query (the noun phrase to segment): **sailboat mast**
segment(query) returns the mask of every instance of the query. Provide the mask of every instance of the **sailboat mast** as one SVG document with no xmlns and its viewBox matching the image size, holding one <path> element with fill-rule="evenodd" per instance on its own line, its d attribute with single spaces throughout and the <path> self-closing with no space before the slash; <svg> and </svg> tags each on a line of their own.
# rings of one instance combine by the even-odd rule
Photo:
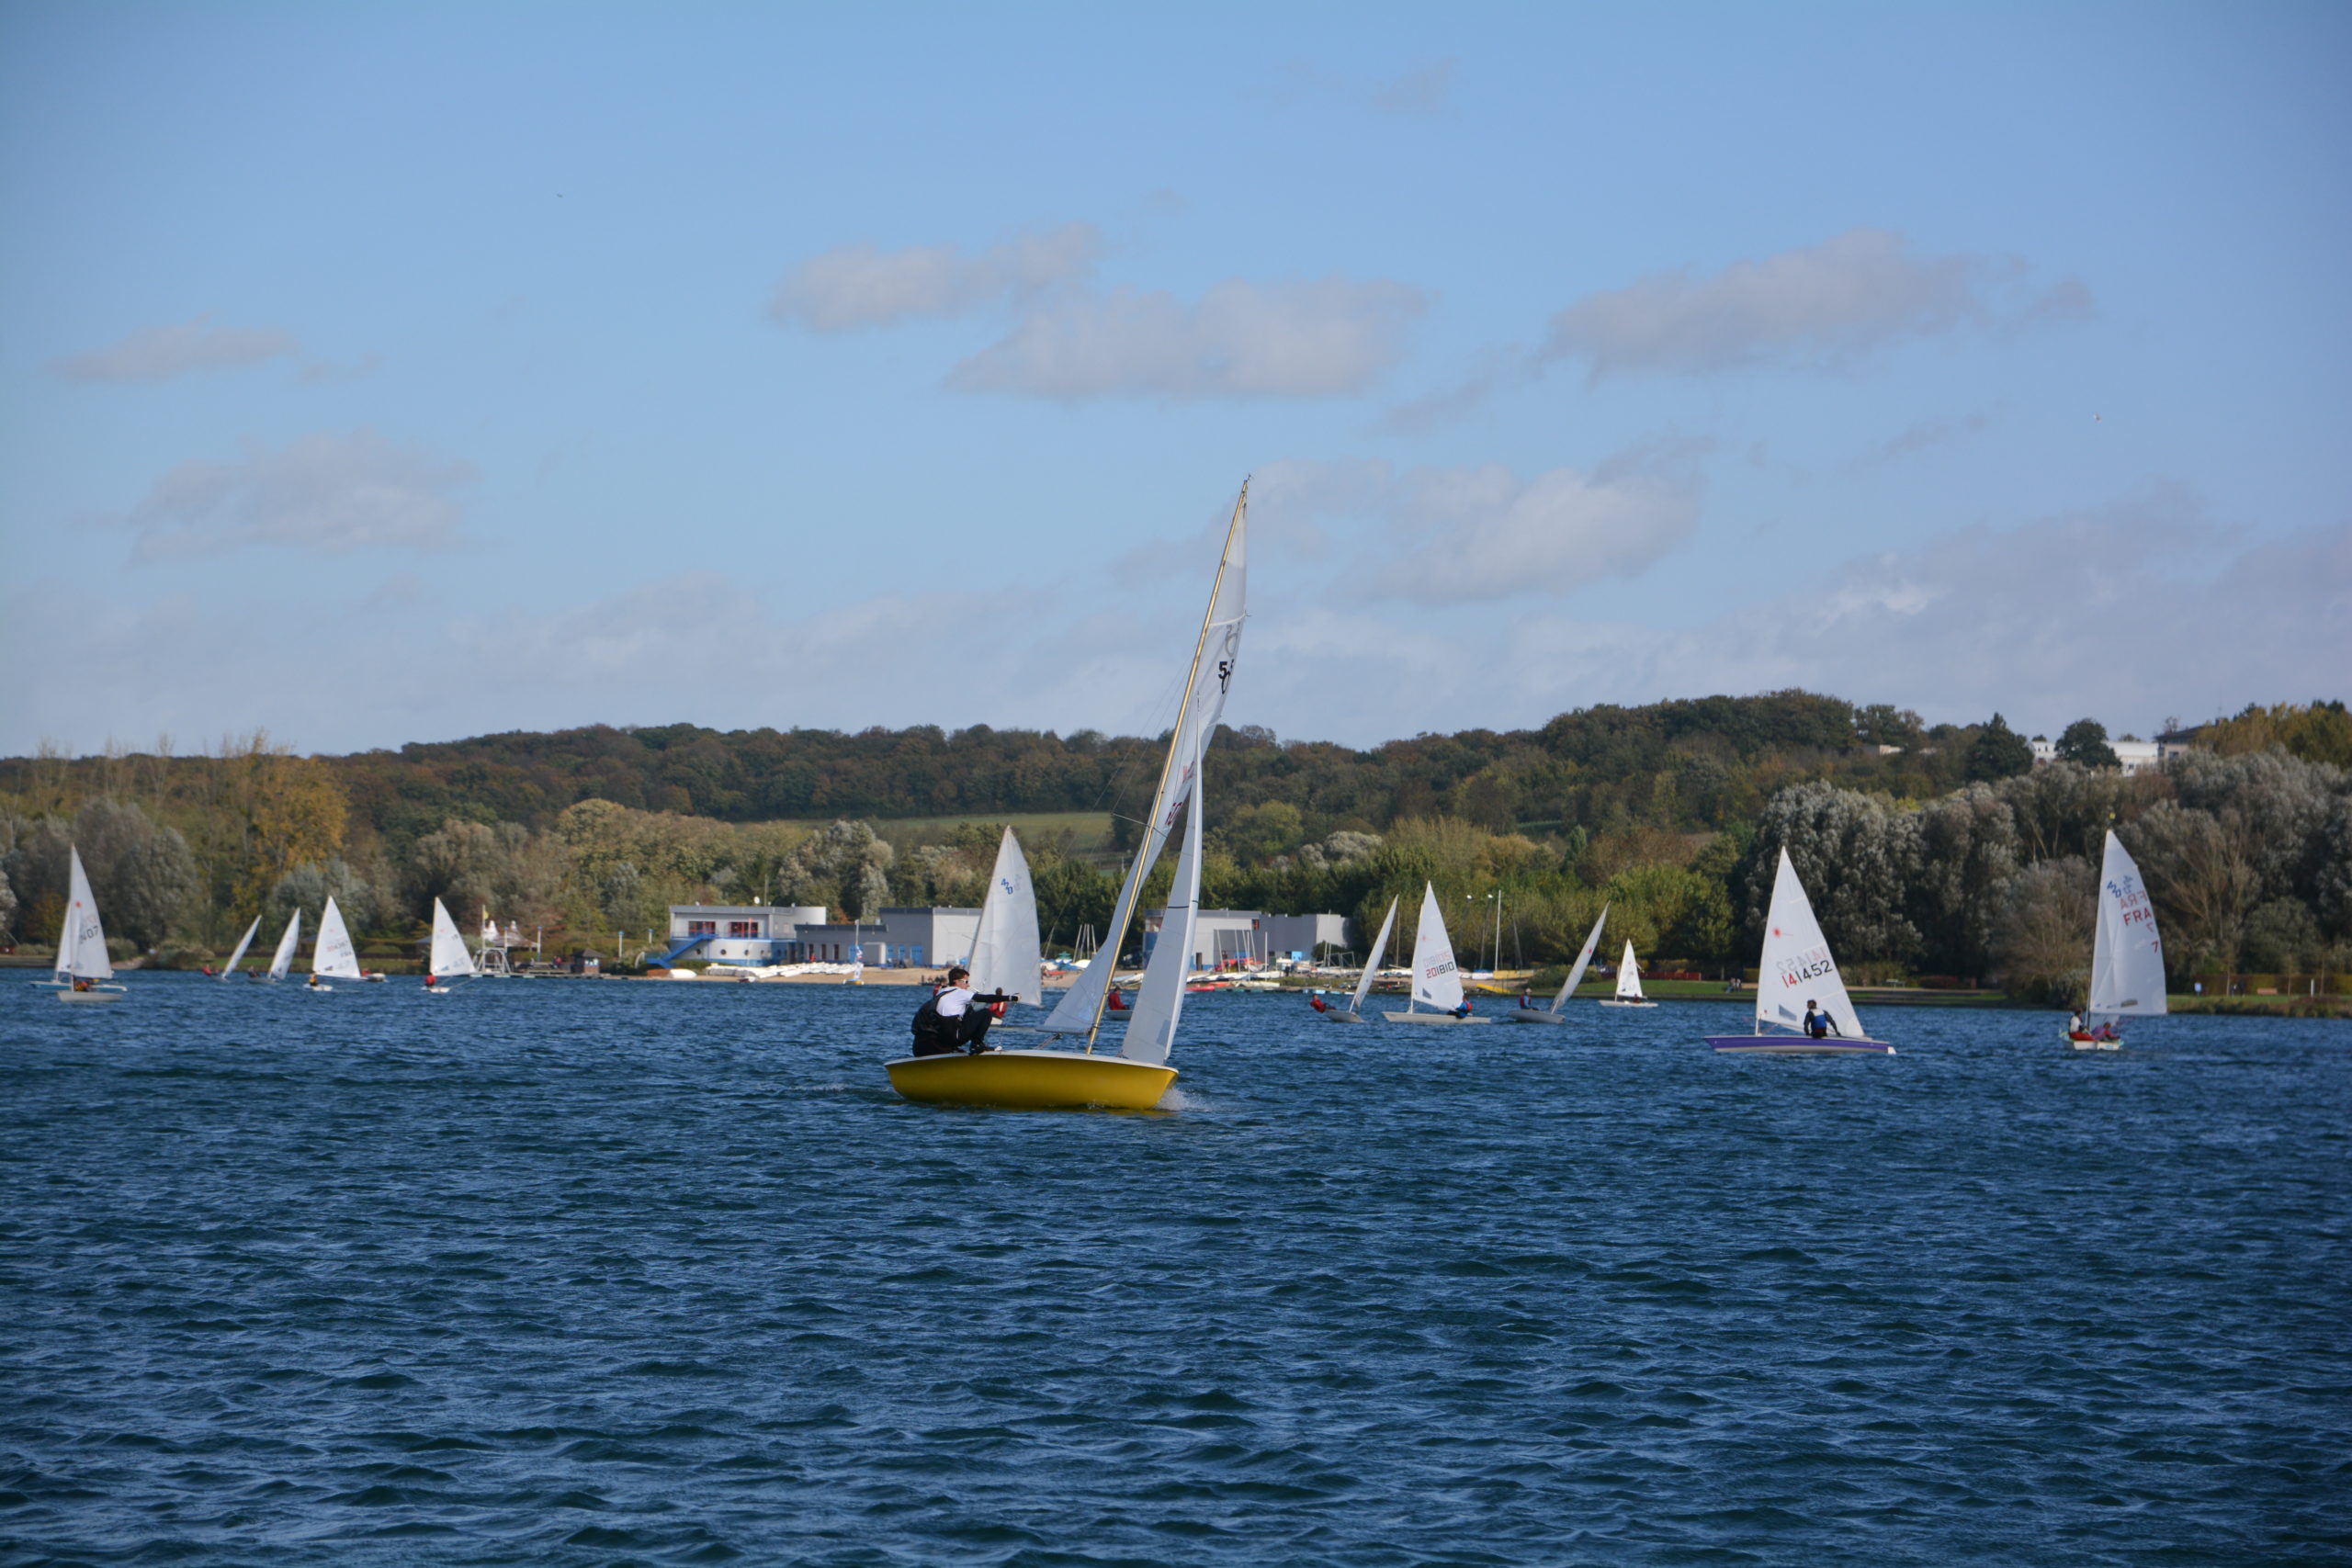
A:
<svg viewBox="0 0 2352 1568">
<path fill-rule="evenodd" d="M 1171 735 L 1171 743 L 1152 803 L 1155 814 L 1165 796 L 1193 694 L 1235 536 L 1246 510 L 1249 479 L 1245 478 L 1228 529 L 1185 683 L 1184 693 Z M 1086 1054 L 1091 1055 L 1115 977 L 1116 964 L 1141 891 L 1141 878 L 1131 878 L 1114 908 L 1107 945 L 1098 949 L 1094 961 L 1102 962 L 1102 953 L 1107 951 L 1112 967 L 1110 980 L 1101 988 L 1087 1036 Z M 1193 761 L 1197 768 L 1204 753 L 1206 736 L 1194 750 Z M 1187 805 L 1187 810 L 1197 808 L 1197 797 Z"/>
</svg>

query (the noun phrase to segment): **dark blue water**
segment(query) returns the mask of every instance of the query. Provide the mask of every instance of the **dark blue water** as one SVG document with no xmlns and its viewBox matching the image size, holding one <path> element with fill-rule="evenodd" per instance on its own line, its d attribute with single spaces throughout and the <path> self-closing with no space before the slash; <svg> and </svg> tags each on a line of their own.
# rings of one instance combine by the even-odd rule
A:
<svg viewBox="0 0 2352 1568">
<path fill-rule="evenodd" d="M 1340 1029 L 1286 998 L 1196 998 L 1179 1051 L 1181 1109 L 1152 1115 L 956 1112 L 899 1102 L 880 1072 L 915 1001 L 908 991 L 570 982 L 481 983 L 445 1000 L 403 983 L 321 996 L 136 975 L 122 1006 L 72 1010 L 21 984 L 0 986 L 0 1562 L 1302 1563 L 2346 1562 L 2352 1523 L 2352 1025 L 2184 1018 L 2143 1024 L 2120 1056 L 2066 1053 L 2050 1015 L 1915 1010 L 1869 1017 L 1903 1054 L 1879 1062 L 1718 1061 L 1696 1039 L 1738 1015 L 1693 1004 L 1592 1021 L 1606 1046 L 1535 1030 Z"/>
</svg>

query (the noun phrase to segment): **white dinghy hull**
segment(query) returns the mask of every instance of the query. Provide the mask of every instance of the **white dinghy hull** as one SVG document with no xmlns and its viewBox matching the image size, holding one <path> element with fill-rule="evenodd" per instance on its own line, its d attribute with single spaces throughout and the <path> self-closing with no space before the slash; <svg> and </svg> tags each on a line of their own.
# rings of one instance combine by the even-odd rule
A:
<svg viewBox="0 0 2352 1568">
<path fill-rule="evenodd" d="M 1862 1038 L 1813 1038 L 1766 1034 L 1705 1038 L 1717 1053 L 1732 1055 L 1840 1056 L 1892 1055 L 1896 1052 L 1891 1043 Z"/>
<path fill-rule="evenodd" d="M 1402 1011 L 1386 1011 L 1383 1015 L 1389 1022 L 1428 1026 L 1451 1026 L 1492 1024 L 1496 1021 L 1491 1017 L 1479 1016 L 1459 1017 L 1445 1013 Z"/>
</svg>

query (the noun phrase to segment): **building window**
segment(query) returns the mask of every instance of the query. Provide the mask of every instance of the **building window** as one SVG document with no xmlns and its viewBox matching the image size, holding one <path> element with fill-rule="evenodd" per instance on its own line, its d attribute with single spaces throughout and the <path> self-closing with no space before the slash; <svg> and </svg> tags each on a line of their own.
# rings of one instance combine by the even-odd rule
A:
<svg viewBox="0 0 2352 1568">
<path fill-rule="evenodd" d="M 713 920 L 703 920 L 690 919 L 687 923 L 687 936 L 713 936 L 717 934 L 717 922 Z"/>
<path fill-rule="evenodd" d="M 907 950 L 910 955 L 909 962 L 915 967 L 924 967 L 924 948 L 922 944 L 911 944 Z"/>
<path fill-rule="evenodd" d="M 731 937 L 743 938 L 756 938 L 762 934 L 758 920 L 737 920 L 729 922 L 729 933 Z"/>
</svg>

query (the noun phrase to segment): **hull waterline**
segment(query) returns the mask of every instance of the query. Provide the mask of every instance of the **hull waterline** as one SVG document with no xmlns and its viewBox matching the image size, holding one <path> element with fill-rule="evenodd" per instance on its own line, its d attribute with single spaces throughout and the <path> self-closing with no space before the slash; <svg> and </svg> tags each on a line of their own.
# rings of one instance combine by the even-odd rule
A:
<svg viewBox="0 0 2352 1568">
<path fill-rule="evenodd" d="M 1521 1008 L 1503 1015 L 1508 1021 L 1520 1023 L 1562 1026 L 1570 1021 L 1566 1015 L 1544 1010 Z"/>
<path fill-rule="evenodd" d="M 1735 1055 L 1838 1056 L 1891 1055 L 1896 1053 L 1891 1043 L 1864 1039 L 1812 1039 L 1804 1037 L 1752 1034 L 1739 1036 L 1706 1037 L 1708 1043 L 1718 1053 Z"/>
<path fill-rule="evenodd" d="M 1070 1110 L 1094 1108 L 1142 1111 L 1156 1108 L 1178 1075 L 1175 1068 L 1114 1056 L 1043 1050 L 999 1050 L 976 1055 L 954 1054 L 895 1059 L 886 1065 L 893 1088 L 906 1099 L 922 1103 L 977 1106 L 1024 1110 Z"/>
</svg>

